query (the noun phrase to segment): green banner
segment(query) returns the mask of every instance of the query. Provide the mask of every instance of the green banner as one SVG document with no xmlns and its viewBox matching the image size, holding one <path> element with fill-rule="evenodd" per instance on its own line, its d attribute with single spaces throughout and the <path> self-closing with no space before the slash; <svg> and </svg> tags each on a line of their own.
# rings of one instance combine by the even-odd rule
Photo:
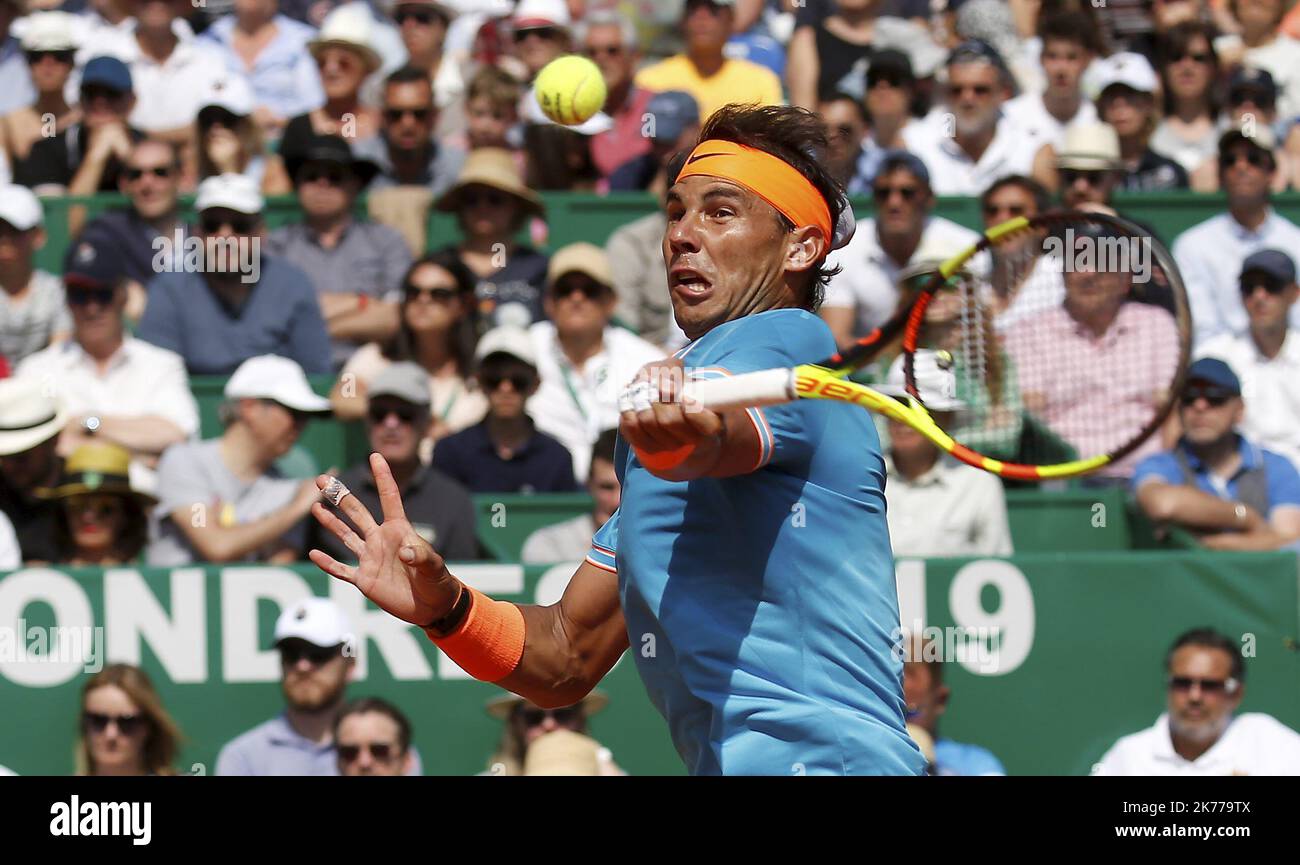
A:
<svg viewBox="0 0 1300 865">
<path fill-rule="evenodd" d="M 1264 711 L 1300 728 L 1300 655 L 1287 647 L 1300 633 L 1295 555 L 1180 553 L 1029 554 L 1005 560 L 904 560 L 897 563 L 901 619 L 910 628 L 923 628 L 946 646 L 946 679 L 954 692 L 941 731 L 952 738 L 983 744 L 999 756 L 1012 774 L 1083 774 L 1117 737 L 1150 725 L 1163 707 L 1162 657 L 1173 637 L 1190 626 L 1211 625 L 1240 640 L 1247 655 L 1245 711 Z M 0 763 L 22 774 L 65 774 L 72 771 L 80 688 L 96 663 L 121 661 L 143 665 L 187 737 L 178 769 L 210 774 L 221 745 L 281 710 L 277 657 L 271 649 L 271 630 L 280 608 L 308 594 L 329 595 L 346 609 L 357 637 L 358 668 L 348 696 L 383 696 L 410 715 L 426 774 L 468 775 L 484 770 L 501 730 L 482 708 L 497 689 L 466 677 L 417 631 L 372 608 L 353 588 L 304 565 L 138 569 L 27 569 L 0 576 L 0 700 L 7 721 L 0 742 Z M 602 684 L 612 704 L 592 721 L 592 734 L 611 749 L 617 762 L 634 775 L 683 773 L 662 721 L 647 700 L 630 658 L 625 655 Z M 558 598 L 575 566 L 527 567 L 510 564 L 453 565 L 463 579 L 499 598 L 547 604 Z"/>
</svg>

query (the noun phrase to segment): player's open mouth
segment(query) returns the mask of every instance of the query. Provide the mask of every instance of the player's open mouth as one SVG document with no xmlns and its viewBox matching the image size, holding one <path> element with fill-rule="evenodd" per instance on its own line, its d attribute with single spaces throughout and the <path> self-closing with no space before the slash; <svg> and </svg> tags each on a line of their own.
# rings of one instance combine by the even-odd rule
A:
<svg viewBox="0 0 1300 865">
<path fill-rule="evenodd" d="M 692 269 L 679 267 L 671 270 L 669 276 L 671 288 L 685 298 L 703 299 L 708 294 L 711 287 L 711 282 L 705 278 L 698 272 Z"/>
</svg>

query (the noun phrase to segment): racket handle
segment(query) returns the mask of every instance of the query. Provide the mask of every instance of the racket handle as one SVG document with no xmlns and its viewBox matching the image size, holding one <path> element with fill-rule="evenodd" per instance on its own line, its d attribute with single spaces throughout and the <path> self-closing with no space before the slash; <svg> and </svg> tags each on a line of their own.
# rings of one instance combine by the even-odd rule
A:
<svg viewBox="0 0 1300 865">
<path fill-rule="evenodd" d="M 715 411 L 744 407 L 756 407 L 790 402 L 795 399 L 794 372 L 790 369 L 770 369 L 702 381 L 693 381 L 686 386 L 686 393 L 701 403 L 703 407 Z"/>
</svg>

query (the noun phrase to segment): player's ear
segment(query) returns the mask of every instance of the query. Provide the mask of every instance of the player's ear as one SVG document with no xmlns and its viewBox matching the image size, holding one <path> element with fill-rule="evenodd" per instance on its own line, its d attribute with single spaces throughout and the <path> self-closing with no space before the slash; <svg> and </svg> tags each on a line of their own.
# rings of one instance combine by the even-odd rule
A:
<svg viewBox="0 0 1300 865">
<path fill-rule="evenodd" d="M 802 272 L 810 270 L 821 260 L 827 250 L 827 243 L 818 229 L 812 226 L 802 226 L 789 233 L 786 249 L 785 270 L 795 272 Z"/>
</svg>

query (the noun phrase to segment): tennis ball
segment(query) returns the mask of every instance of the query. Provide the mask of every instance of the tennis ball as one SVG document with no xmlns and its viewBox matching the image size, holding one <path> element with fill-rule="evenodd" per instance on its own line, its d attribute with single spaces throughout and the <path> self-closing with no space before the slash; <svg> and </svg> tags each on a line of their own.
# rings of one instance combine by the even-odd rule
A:
<svg viewBox="0 0 1300 865">
<path fill-rule="evenodd" d="M 565 55 L 550 62 L 538 73 L 534 86 L 538 102 L 546 116 L 557 123 L 565 125 L 577 125 L 586 121 L 602 109 L 608 92 L 600 71 L 592 61 L 579 55 Z"/>
</svg>

